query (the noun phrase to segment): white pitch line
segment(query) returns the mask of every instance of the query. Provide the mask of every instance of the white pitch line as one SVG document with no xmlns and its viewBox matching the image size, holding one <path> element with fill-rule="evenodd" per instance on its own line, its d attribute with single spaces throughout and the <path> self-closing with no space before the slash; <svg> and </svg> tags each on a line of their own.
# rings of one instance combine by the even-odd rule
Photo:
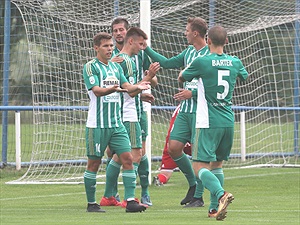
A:
<svg viewBox="0 0 300 225">
<path fill-rule="evenodd" d="M 47 195 L 35 196 L 31 196 L 12 198 L 0 198 L 0 201 L 5 201 L 18 200 L 34 198 L 41 198 L 58 197 L 71 195 L 78 194 L 85 194 L 85 192 L 79 192 L 75 193 L 69 193 L 59 194 Z M 270 176 L 274 176 L 282 174 L 299 174 L 299 172 L 285 172 L 281 173 L 276 173 L 258 174 L 247 175 L 241 176 L 229 177 L 225 177 L 225 180 L 229 180 L 245 178 L 258 177 Z"/>
</svg>

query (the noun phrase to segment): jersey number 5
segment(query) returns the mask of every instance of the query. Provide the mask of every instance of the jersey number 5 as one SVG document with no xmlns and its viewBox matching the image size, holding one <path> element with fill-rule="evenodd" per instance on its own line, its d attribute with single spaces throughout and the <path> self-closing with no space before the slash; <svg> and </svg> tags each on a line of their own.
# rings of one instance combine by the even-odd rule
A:
<svg viewBox="0 0 300 225">
<path fill-rule="evenodd" d="M 224 99 L 227 95 L 229 91 L 229 85 L 228 81 L 224 80 L 223 78 L 224 76 L 228 76 L 230 75 L 230 71 L 228 70 L 218 70 L 218 86 L 222 86 L 224 87 L 224 91 L 221 93 L 217 93 L 217 99 Z"/>
</svg>

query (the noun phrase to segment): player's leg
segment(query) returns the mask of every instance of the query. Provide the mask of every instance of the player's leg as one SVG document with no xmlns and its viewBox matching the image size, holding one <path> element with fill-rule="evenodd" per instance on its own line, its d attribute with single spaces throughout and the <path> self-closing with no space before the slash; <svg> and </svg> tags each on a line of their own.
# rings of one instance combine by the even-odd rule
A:
<svg viewBox="0 0 300 225">
<path fill-rule="evenodd" d="M 172 174 L 174 169 L 178 166 L 177 165 L 171 157 L 168 152 L 168 148 L 169 136 L 167 136 L 162 156 L 162 159 L 160 168 L 160 172 L 153 180 L 153 184 L 159 186 L 167 183 L 171 177 Z"/>
<path fill-rule="evenodd" d="M 104 133 L 99 129 L 86 128 L 86 154 L 88 158 L 87 167 L 84 174 L 84 182 L 86 195 L 88 204 L 87 208 L 87 212 L 104 212 L 96 202 L 96 177 L 99 166 L 101 162 L 101 159 L 105 150 L 105 148 L 107 144 L 104 140 L 103 144 L 104 148 L 99 146 L 99 142 L 101 138 L 105 140 Z M 99 148 L 101 149 L 96 149 Z"/>
<path fill-rule="evenodd" d="M 140 212 L 145 210 L 146 208 L 145 206 L 138 203 L 135 199 L 136 177 L 136 172 L 133 166 L 133 156 L 131 153 L 131 147 L 127 132 L 124 126 L 120 126 L 122 127 L 117 128 L 118 132 L 115 132 L 111 139 L 110 146 L 111 150 L 117 154 L 122 164 L 123 169 L 122 172 L 122 176 L 124 187 L 124 198 L 127 202 L 126 207 L 126 212 Z"/>
<path fill-rule="evenodd" d="M 147 155 L 145 149 L 146 141 L 143 141 L 142 144 L 143 146 L 142 151 L 142 155 L 138 169 L 138 173 L 140 181 L 141 189 L 141 202 L 144 204 L 148 204 L 146 205 L 151 206 L 153 205 L 150 197 L 149 188 L 149 164 Z"/>
<path fill-rule="evenodd" d="M 112 152 L 110 150 L 109 145 L 106 150 L 107 157 L 106 166 L 106 168 L 109 164 L 113 156 Z"/>
<path fill-rule="evenodd" d="M 116 154 L 113 154 L 113 156 L 109 164 L 106 168 L 106 179 L 104 195 L 100 201 L 100 205 L 103 206 L 121 206 L 120 200 L 119 202 L 116 198 L 116 197 L 118 193 L 118 180 L 120 172 L 121 166 L 121 162 L 119 158 Z"/>
<path fill-rule="evenodd" d="M 223 188 L 224 182 L 224 175 L 222 167 L 222 161 L 220 162 L 216 161 L 218 162 L 211 162 L 210 164 L 211 172 L 217 177 L 220 182 L 220 183 Z M 210 203 L 208 216 L 210 217 L 214 217 L 215 219 L 218 209 L 218 205 L 219 205 L 217 197 L 211 193 L 210 196 Z"/>
<path fill-rule="evenodd" d="M 224 132 L 226 134 L 226 128 L 209 128 L 205 129 L 196 129 L 195 140 L 194 144 L 197 146 L 197 158 L 193 158 L 193 166 L 195 173 L 199 178 L 202 182 L 205 187 L 209 190 L 212 195 L 217 197 L 219 204 L 217 213 L 214 215 L 217 220 L 223 220 L 226 216 L 227 210 L 227 206 L 233 201 L 234 197 L 223 189 L 222 185 L 219 180 L 211 171 L 210 162 L 214 162 L 220 169 L 222 166 L 222 160 L 227 160 L 229 156 L 231 147 L 229 149 L 224 149 L 225 145 L 223 142 L 226 140 L 233 138 L 233 129 L 231 130 L 232 132 L 224 136 Z M 223 146 L 220 149 L 219 146 Z"/>
<path fill-rule="evenodd" d="M 150 206 L 152 206 L 152 204 L 148 188 L 149 186 L 149 163 L 148 158 L 146 152 L 146 139 L 148 135 L 148 124 L 147 113 L 143 110 L 141 115 L 140 122 L 141 131 L 142 139 L 142 156 L 139 165 L 138 170 L 138 174 L 140 181 L 141 189 L 141 202 Z"/>
<path fill-rule="evenodd" d="M 194 114 L 184 113 L 178 113 L 172 130 L 170 134 L 169 148 L 168 152 L 179 168 L 185 176 L 189 184 L 189 189 L 187 193 L 185 198 L 181 201 L 180 205 L 186 204 L 191 201 L 194 195 L 196 187 L 196 179 L 190 160 L 187 155 L 182 151 L 186 143 L 191 141 L 192 135 L 192 131 L 194 123 L 193 122 L 194 118 L 193 117 Z"/>
<path fill-rule="evenodd" d="M 197 182 L 195 191 L 194 195 L 192 199 L 189 203 L 184 206 L 185 208 L 194 207 L 204 207 L 203 192 L 204 194 L 204 187 L 200 179 L 196 175 L 196 182 Z M 183 150 L 187 155 L 191 156 L 192 153 L 191 152 L 192 145 L 190 143 L 186 143 L 186 144 Z"/>
</svg>

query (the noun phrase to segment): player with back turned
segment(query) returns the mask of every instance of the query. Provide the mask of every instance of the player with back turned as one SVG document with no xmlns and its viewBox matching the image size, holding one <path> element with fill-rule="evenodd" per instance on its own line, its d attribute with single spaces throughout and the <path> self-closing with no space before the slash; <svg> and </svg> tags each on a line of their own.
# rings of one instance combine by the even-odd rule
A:
<svg viewBox="0 0 300 225">
<path fill-rule="evenodd" d="M 228 160 L 233 143 L 234 129 L 234 113 L 231 108 L 232 102 L 232 97 L 237 77 L 243 81 L 247 79 L 248 73 L 239 58 L 225 54 L 223 51 L 225 44 L 228 42 L 226 30 L 220 26 L 214 26 L 208 30 L 208 43 L 210 50 L 210 54 L 201 58 L 196 59 L 185 69 L 179 75 L 178 80 L 182 82 L 198 79 L 198 94 L 195 133 L 195 138 L 192 153 L 193 166 L 196 176 L 201 180 L 203 184 L 211 193 L 211 204 L 209 208 L 208 216 L 216 218 L 218 220 L 222 220 L 226 217 L 228 205 L 234 200 L 233 195 L 223 189 L 224 177 L 222 166 L 224 160 Z M 212 205 L 217 201 L 219 205 Z"/>
</svg>

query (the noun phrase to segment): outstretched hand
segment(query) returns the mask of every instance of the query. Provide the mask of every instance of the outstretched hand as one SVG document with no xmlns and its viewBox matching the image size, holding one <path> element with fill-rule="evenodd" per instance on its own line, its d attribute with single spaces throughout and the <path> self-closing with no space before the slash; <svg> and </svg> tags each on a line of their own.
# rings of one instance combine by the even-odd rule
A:
<svg viewBox="0 0 300 225">
<path fill-rule="evenodd" d="M 118 85 L 114 85 L 113 87 L 116 92 L 128 92 L 128 90 L 127 89 L 123 89 Z"/>
<path fill-rule="evenodd" d="M 153 62 L 155 63 L 151 63 L 149 67 L 149 68 L 150 69 L 145 71 L 145 76 L 150 76 L 151 78 L 155 77 L 156 73 L 159 71 L 160 67 L 160 66 L 159 62 Z"/>
<path fill-rule="evenodd" d="M 120 63 L 124 61 L 124 58 L 118 55 L 114 56 L 116 57 L 111 58 L 111 61 L 114 62 Z"/>
<path fill-rule="evenodd" d="M 146 81 L 143 81 L 138 84 L 138 89 L 141 90 L 145 90 L 150 89 L 150 82 Z"/>
<path fill-rule="evenodd" d="M 145 39 L 143 45 L 141 48 L 141 50 L 145 50 L 147 46 L 147 41 Z"/>
<path fill-rule="evenodd" d="M 151 103 L 152 104 L 153 103 L 155 99 L 153 95 L 149 93 L 141 93 L 140 95 L 140 99 L 145 102 Z"/>
<path fill-rule="evenodd" d="M 179 88 L 179 92 L 173 96 L 174 99 L 180 101 L 192 98 L 192 91 L 184 89 Z"/>
</svg>

